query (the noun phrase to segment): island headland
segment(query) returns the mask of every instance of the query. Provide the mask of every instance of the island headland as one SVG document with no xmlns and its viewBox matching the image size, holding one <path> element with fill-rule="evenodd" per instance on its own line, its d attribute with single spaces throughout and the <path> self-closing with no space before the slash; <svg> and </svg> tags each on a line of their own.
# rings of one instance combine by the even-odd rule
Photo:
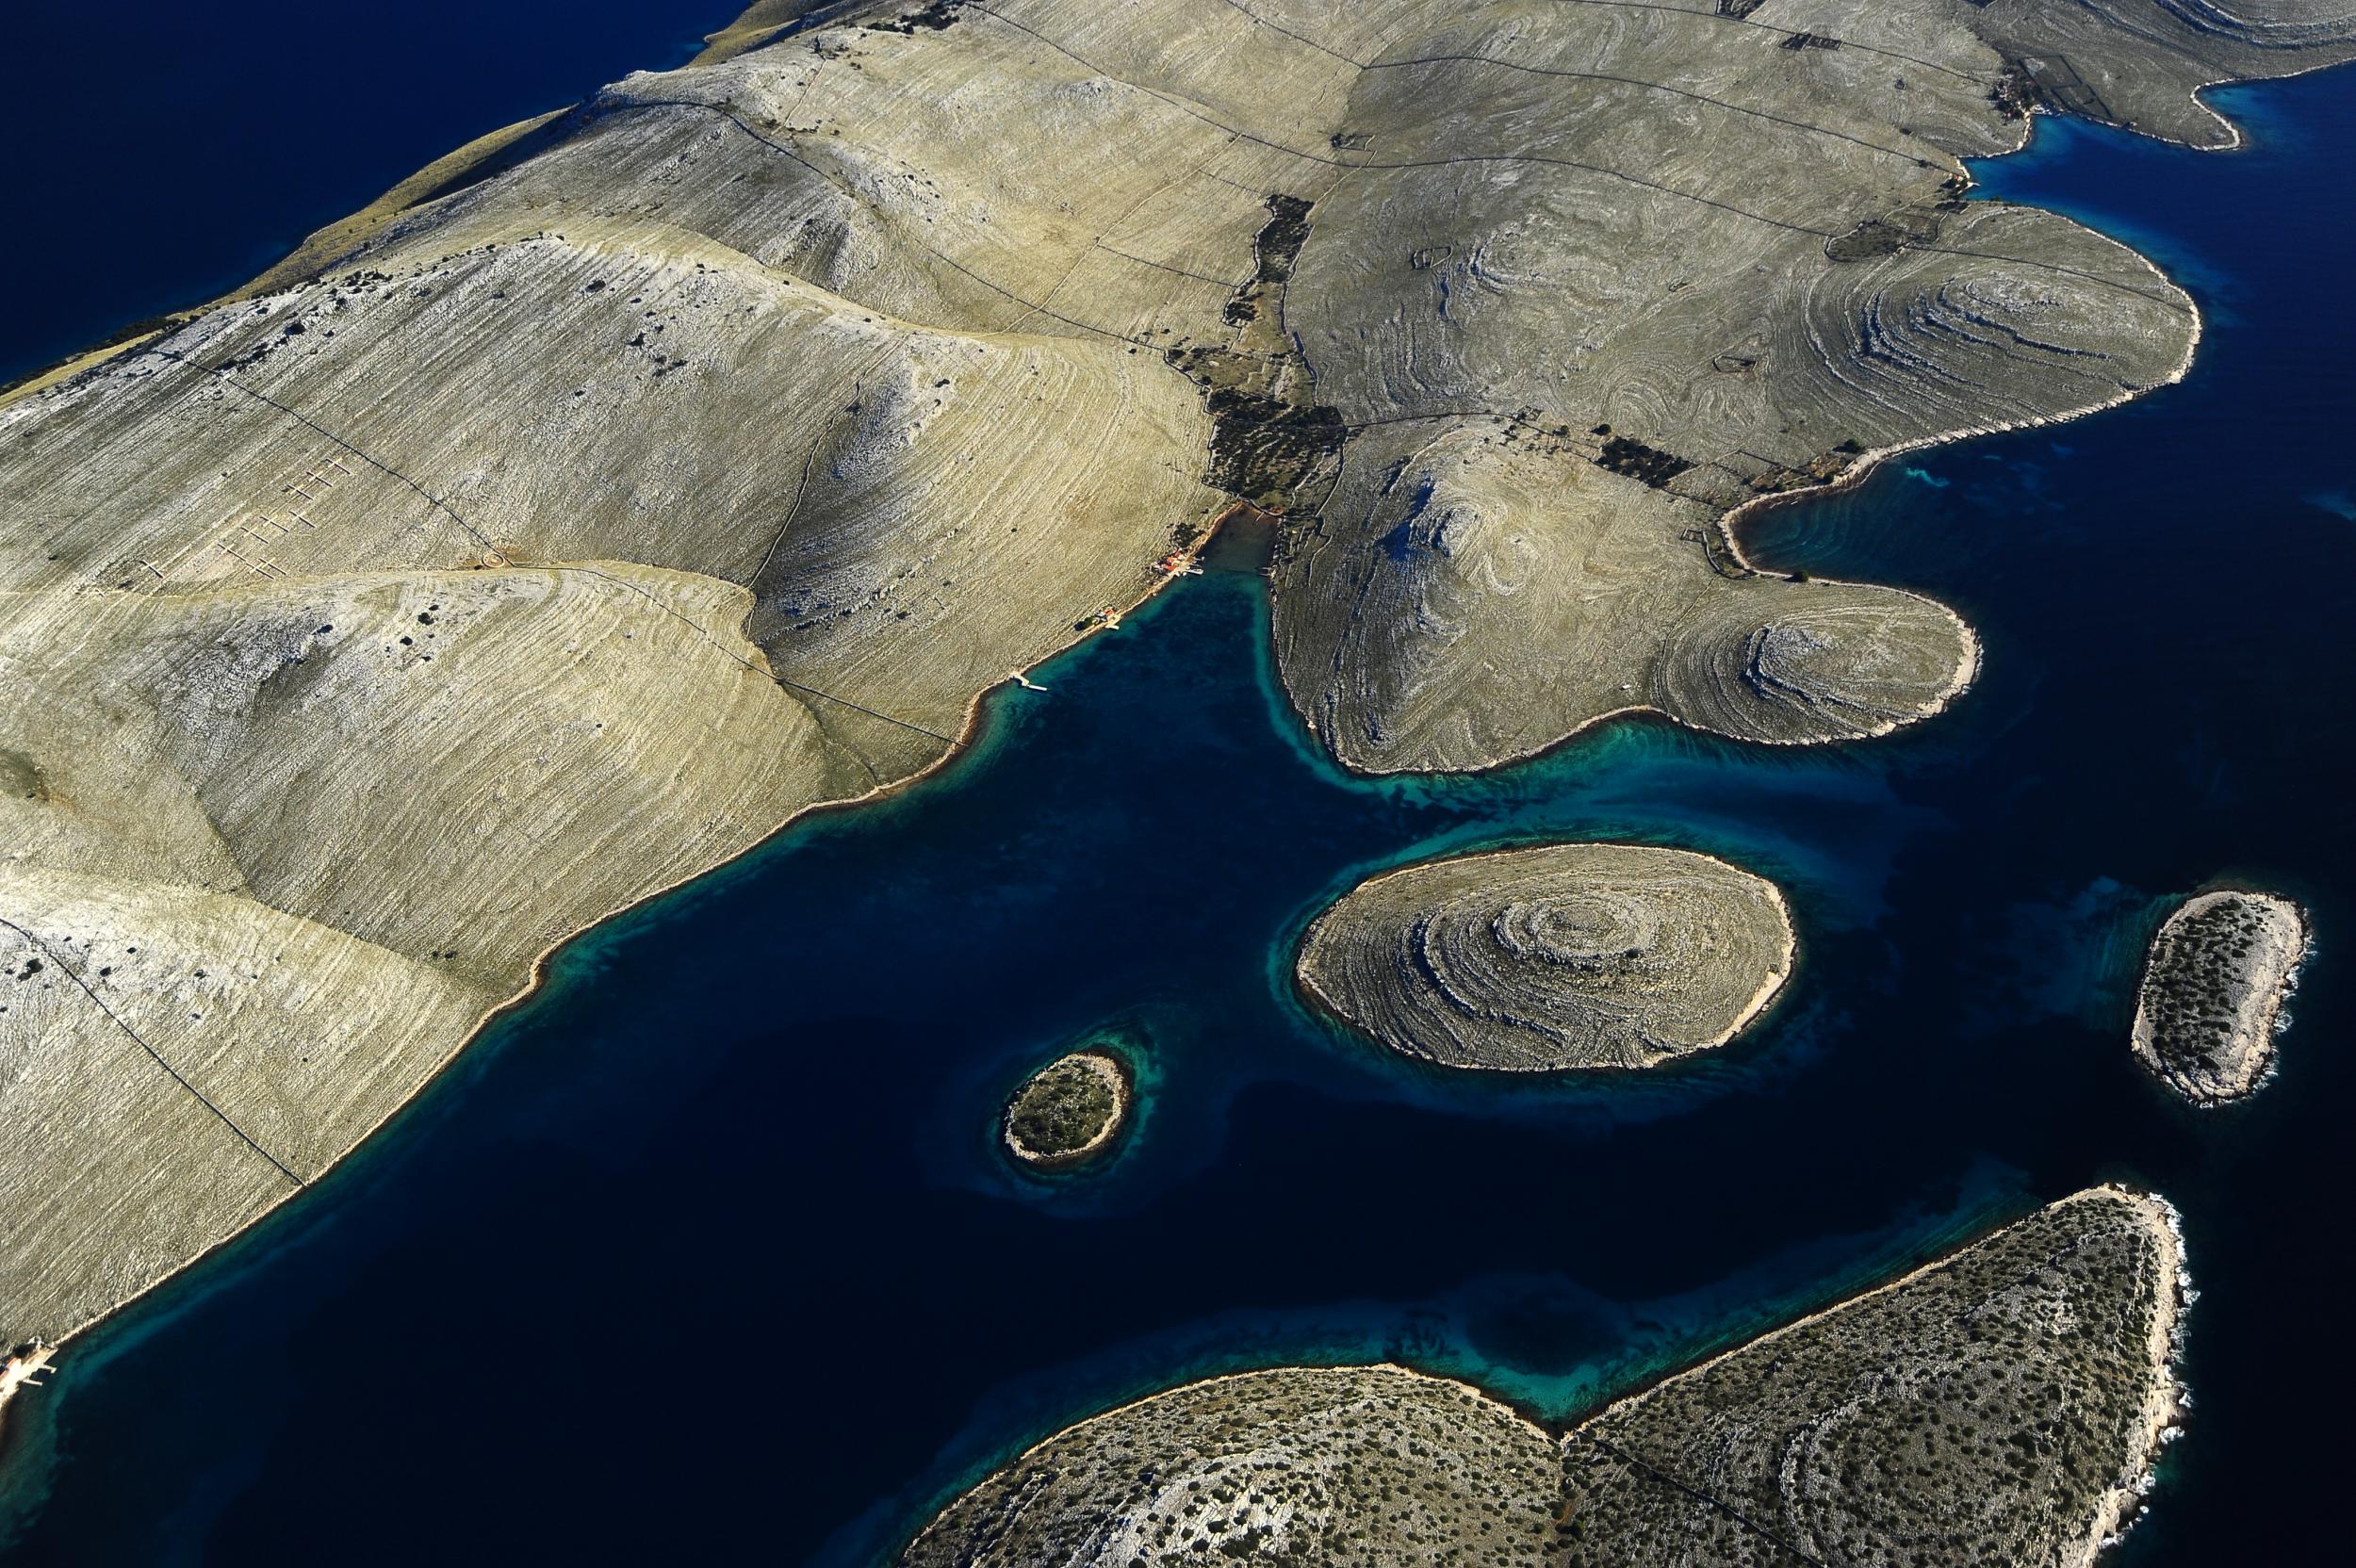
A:
<svg viewBox="0 0 2356 1568">
<path fill-rule="evenodd" d="M 1126 1130 L 1134 1111 L 1135 1075 L 1124 1058 L 1109 1045 L 1094 1045 L 1057 1057 L 1026 1079 L 1010 1098 L 1002 1119 L 1002 1139 L 1011 1157 L 1023 1167 L 1040 1170 L 1069 1170 L 1097 1162 L 1108 1154 Z"/>
<path fill-rule="evenodd" d="M 1312 1 L 762 3 L 694 67 L 630 77 L 574 109 L 457 154 L 236 298 L 16 391 L 0 409 L 0 1070 L 12 1108 L 0 1126 L 0 1344 L 65 1338 L 297 1194 L 417 1092 L 566 937 L 740 854 L 809 808 L 890 791 L 937 766 L 968 731 L 979 696 L 1156 591 L 1224 509 L 1249 503 L 1284 519 L 1271 589 L 1282 679 L 1327 748 L 1361 772 L 1482 767 L 1549 747 L 1610 713 L 1644 709 L 1725 735 L 1778 743 L 1870 736 L 1938 710 L 1970 682 L 1977 650 L 1957 616 L 1911 593 L 1758 573 L 1726 529 L 1742 506 L 1850 479 L 1890 450 L 2101 409 L 2181 374 L 2199 333 L 2191 302 L 2133 251 L 2049 212 L 1967 199 L 1966 159 L 2017 147 L 2038 108 L 2084 112 L 2210 146 L 2232 136 L 2187 94 L 2202 82 L 2303 71 L 2356 53 L 2356 22 L 2312 3 L 1735 0 L 1714 7 Z"/>
<path fill-rule="evenodd" d="M 2293 901 L 2270 893 L 2228 889 L 2200 893 L 2170 912 L 2152 937 L 2138 991 L 2131 1045 L 2139 1062 L 2170 1089 L 2193 1104 L 2215 1105 L 2244 1098 L 2261 1086 L 2273 1066 L 2282 1008 L 2310 946 L 2304 911 Z"/>
<path fill-rule="evenodd" d="M 2172 1364 L 2184 1277 L 2172 1211 L 2156 1198 L 2106 1186 L 2066 1199 L 1892 1283 L 1782 1329 L 1617 1402 L 1558 1435 L 1467 1385 L 1397 1366 L 1282 1368 L 1196 1382 L 1085 1420 L 1024 1453 L 946 1506 L 903 1552 L 906 1566 L 1241 1560 L 1354 1564 L 1471 1560 L 1600 1568 L 1846 1563 L 1864 1568 L 1982 1561 L 2020 1568 L 2081 1568 L 2128 1523 L 2178 1405 Z"/>
<path fill-rule="evenodd" d="M 1583 843 L 1517 848 L 1413 865 L 1363 882 L 1311 923 L 1298 954 L 1295 974 L 1303 993 L 1338 1020 L 1402 1054 L 1449 1067 L 1520 1071 L 1649 1067 L 1726 1042 L 1761 1013 L 1791 972 L 1796 939 L 1783 898 L 1771 883 L 1707 855 L 1649 846 Z"/>
</svg>

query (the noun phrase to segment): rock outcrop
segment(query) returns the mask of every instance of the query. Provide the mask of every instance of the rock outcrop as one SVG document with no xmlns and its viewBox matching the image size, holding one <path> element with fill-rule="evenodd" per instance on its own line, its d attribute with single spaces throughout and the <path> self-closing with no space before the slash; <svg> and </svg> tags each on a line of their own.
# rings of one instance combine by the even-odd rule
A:
<svg viewBox="0 0 2356 1568">
<path fill-rule="evenodd" d="M 1795 939 L 1783 901 L 1771 883 L 1706 855 L 1648 846 L 1582 843 L 1515 849 L 1412 865 L 1364 882 L 1313 922 L 1295 967 L 1301 989 L 1338 1019 L 1396 1051 L 1449 1067 L 1527 1071 L 1648 1067 L 1727 1041 L 1763 1009 L 1791 972 Z"/>
<path fill-rule="evenodd" d="M 1730 735 L 1794 741 L 1867 735 L 1938 709 L 1971 678 L 1972 639 L 1942 609 L 1883 588 L 1761 579 L 1725 540 L 1728 508 L 1841 477 L 1873 451 L 2098 407 L 2178 373 L 2196 331 L 2186 299 L 2129 251 L 2051 214 L 1958 201 L 1962 157 L 2011 147 L 2031 104 L 2084 107 L 2164 129 L 2194 79 L 2299 70 L 2349 53 L 2347 18 L 2286 0 L 2184 4 L 1795 0 L 1708 8 L 1405 0 L 1033 0 L 826 5 L 763 0 L 694 68 L 630 77 L 567 114 L 485 139 L 315 243 L 237 299 L 0 402 L 0 939 L 5 939 L 0 1342 L 63 1337 L 294 1192 L 418 1088 L 561 938 L 744 850 L 798 811 L 914 777 L 954 745 L 978 694 L 1163 581 L 1153 567 L 1239 498 L 1288 514 L 1274 612 L 1284 680 L 1336 757 L 1364 770 L 1479 766 L 1549 745 L 1604 712 L 1643 706 Z"/>
<path fill-rule="evenodd" d="M 2101 1187 L 2055 1204 L 1899 1282 L 1764 1337 L 1611 1408 L 1568 1436 L 1565 1568 L 1643 1568 L 1686 1562 L 1786 1568 L 1795 1561 L 1894 1568 L 1915 1563 L 2001 1562 L 2010 1568 L 2079 1568 L 2120 1525 L 2176 1407 L 2170 1364 L 2182 1266 L 2170 1211 L 2149 1197 Z"/>
<path fill-rule="evenodd" d="M 2152 939 L 2139 989 L 2131 1042 L 2137 1060 L 2188 1102 L 2211 1106 L 2246 1097 L 2260 1086 L 2272 1067 L 2282 1005 L 2309 947 L 2304 912 L 2289 899 L 2263 892 L 2224 889 L 2197 895 L 2171 912 Z"/>
<path fill-rule="evenodd" d="M 1869 1568 L 1970 1562 L 2081 1568 L 2120 1527 L 2176 1406 L 2171 1364 L 2182 1272 L 2171 1213 L 2157 1200 L 2102 1187 L 2066 1200 L 1884 1288 L 1776 1331 L 1605 1410 L 1559 1440 L 1465 1385 L 1394 1367 L 1284 1368 L 1188 1385 L 1086 1420 L 1030 1450 L 949 1505 L 906 1548 L 904 1565 L 1009 1565 L 1195 1562 L 1545 1562 L 1563 1568 L 1777 1568 L 1837 1562 Z"/>
<path fill-rule="evenodd" d="M 1561 1471 L 1553 1442 L 1544 1430 L 1468 1386 L 1392 1366 L 1280 1369 L 1193 1383 L 1085 1421 L 1031 1450 L 953 1503 L 909 1546 L 901 1560 L 910 1568 L 1222 1561 L 1317 1563 L 1350 1568 L 1448 1560 L 1452 1550 L 1481 1561 L 1541 1565 L 1552 1538 Z"/>
</svg>

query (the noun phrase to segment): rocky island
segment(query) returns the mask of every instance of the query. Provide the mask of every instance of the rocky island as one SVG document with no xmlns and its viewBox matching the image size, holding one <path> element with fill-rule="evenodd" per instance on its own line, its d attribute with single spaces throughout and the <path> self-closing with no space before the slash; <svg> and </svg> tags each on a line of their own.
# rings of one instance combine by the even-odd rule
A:
<svg viewBox="0 0 2356 1568">
<path fill-rule="evenodd" d="M 1962 159 L 2011 150 L 2042 107 L 2222 146 L 2233 133 L 2188 96 L 2201 83 L 2300 71 L 2356 52 L 2356 26 L 2312 5 L 1796 0 L 1468 7 L 1438 0 L 761 1 L 694 66 L 643 75 L 438 163 L 237 295 L 16 389 L 0 417 L 0 1075 L 1 1343 L 64 1338 L 297 1194 L 418 1091 L 571 934 L 732 858 L 810 808 L 890 791 L 937 765 L 965 736 L 981 694 L 1150 595 L 1224 512 L 1247 504 L 1283 518 L 1272 584 L 1277 657 L 1289 695 L 1334 758 L 1365 773 L 1491 766 L 1630 710 L 1762 743 L 1855 739 L 1937 712 L 1971 681 L 1978 654 L 1959 618 L 1912 593 L 1755 571 L 1728 527 L 1745 507 L 1851 479 L 1891 450 L 2097 410 L 2182 374 L 2199 333 L 2191 302 L 2133 251 L 2050 212 L 1972 200 Z"/>
<path fill-rule="evenodd" d="M 1014 1160 L 1028 1168 L 1044 1170 L 1070 1169 L 1097 1161 L 1106 1154 L 1126 1128 L 1131 1116 L 1135 1088 L 1133 1072 L 1112 1047 L 1097 1046 L 1061 1055 L 1027 1078 L 1011 1098 L 1003 1119 L 1002 1140 Z"/>
<path fill-rule="evenodd" d="M 1795 939 L 1784 901 L 1771 883 L 1710 857 L 1663 848 L 1595 843 L 1514 849 L 1411 866 L 1364 882 L 1312 923 L 1296 960 L 1301 990 L 1333 1016 L 1394 1050 L 1448 1067 L 1525 1071 L 1648 1067 L 1727 1041 L 1765 1008 L 1791 972 Z"/>
<path fill-rule="evenodd" d="M 2183 1272 L 2171 1210 L 2147 1196 L 2107 1186 L 2076 1194 L 1883 1288 L 1785 1328 L 1615 1404 L 1558 1436 L 1468 1386 L 1394 1366 L 1279 1369 L 1193 1383 L 1084 1421 L 1023 1454 L 945 1508 L 904 1551 L 906 1566 L 1239 1560 L 1363 1564 L 1455 1560 L 1611 1568 L 1847 1563 L 1871 1568 L 1984 1561 L 2014 1568 L 2080 1568 L 2121 1527 L 2177 1407 L 2172 1364 Z"/>
<path fill-rule="evenodd" d="M 1292 1367 L 1199 1381 L 1087 1420 L 1029 1451 L 951 1505 L 904 1552 L 906 1568 L 1242 1560 L 1377 1568 L 1407 1560 L 1543 1563 L 1548 1560 L 1562 1475 L 1553 1437 L 1512 1410 L 1466 1385 L 1389 1365 L 1328 1368 Z"/>
<path fill-rule="evenodd" d="M 2263 892 L 2223 890 L 2199 894 L 2170 913 L 2152 939 L 2139 989 L 2131 1044 L 2139 1062 L 2175 1092 L 2194 1104 L 2214 1105 L 2243 1098 L 2260 1086 L 2272 1065 L 2282 1008 L 2309 946 L 2304 913 L 2292 900 Z"/>
<path fill-rule="evenodd" d="M 1910 1564 L 1981 1561 L 2021 1568 L 2075 1568 L 2088 1561 L 2129 1514 L 2177 1405 L 2172 1362 L 2184 1272 L 2172 1210 L 2150 1196 L 2106 1186 L 2077 1194 L 1884 1288 L 1773 1333 L 1612 1407 L 1573 1431 L 1567 1443 L 1566 1568 L 1637 1568 L 1653 1562 Z"/>
</svg>

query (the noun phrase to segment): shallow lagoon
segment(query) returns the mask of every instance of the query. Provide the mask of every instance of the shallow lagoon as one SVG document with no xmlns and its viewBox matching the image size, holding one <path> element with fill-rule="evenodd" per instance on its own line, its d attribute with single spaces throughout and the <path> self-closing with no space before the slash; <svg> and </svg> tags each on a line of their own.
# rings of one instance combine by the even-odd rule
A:
<svg viewBox="0 0 2356 1568">
<path fill-rule="evenodd" d="M 1774 514 L 1748 540 L 1764 561 L 1918 586 L 1956 605 L 1987 640 L 1984 682 L 1946 719 L 1857 748 L 1773 752 L 1622 723 L 1539 761 L 1477 780 L 1354 783 L 1311 753 L 1275 692 L 1247 541 L 1128 622 L 990 700 L 980 743 L 941 775 L 881 806 L 812 819 L 748 858 L 566 949 L 541 998 L 503 1021 L 384 1137 L 305 1201 L 82 1344 L 24 1422 L 6 1476 L 25 1561 L 406 1562 L 427 1553 L 617 1561 L 713 1557 L 869 1564 L 958 1482 L 1075 1415 L 1200 1371 L 1296 1359 L 1396 1358 L 1476 1379 L 1547 1414 L 1571 1414 L 1628 1382 L 1881 1277 L 2000 1217 L 2107 1176 L 2151 1183 L 2183 1206 L 2201 1299 L 2191 1315 L 2196 1421 L 2122 1563 L 2314 1560 L 2331 1540 L 2348 1370 L 2317 1354 L 2347 1311 L 2340 1204 L 2356 1189 L 2343 931 L 2356 929 L 2345 674 L 2356 665 L 2349 522 L 2307 498 L 2356 489 L 2343 263 L 2356 220 L 2356 73 L 2217 95 L 2256 125 L 2252 153 L 2207 157 L 2048 122 L 2032 155 L 1983 169 L 1995 194 L 2058 204 L 2135 237 L 2201 294 L 2212 328 L 2190 383 L 2090 422 L 1917 453 L 1850 494 Z M 1371 869 L 1489 843 L 1567 834 L 1639 839 L 1719 853 L 1786 884 L 1802 938 L 1798 972 L 1763 1027 L 1691 1068 L 1574 1085 L 1454 1080 L 1382 1058 L 1301 1013 L 1286 980 L 1289 943 L 1315 908 Z M 2136 959 L 2162 896 L 2224 874 L 2269 881 L 2311 903 L 2321 939 L 2274 1086 L 2245 1110 L 2193 1117 L 2140 1079 L 2124 1045 Z M 1010 1170 L 993 1142 L 1003 1093 L 1072 1037 L 1110 1020 L 1141 1025 L 1154 1045 L 1147 1113 L 1112 1165 L 1082 1181 L 1039 1182 Z"/>
</svg>

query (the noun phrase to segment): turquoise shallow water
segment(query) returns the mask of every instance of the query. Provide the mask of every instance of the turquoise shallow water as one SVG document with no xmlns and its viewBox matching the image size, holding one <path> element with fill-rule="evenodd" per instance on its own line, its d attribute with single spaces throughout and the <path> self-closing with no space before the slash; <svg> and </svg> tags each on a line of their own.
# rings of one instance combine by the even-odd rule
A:
<svg viewBox="0 0 2356 1568">
<path fill-rule="evenodd" d="M 1797 752 L 1738 747 L 1649 723 L 1618 723 L 1549 758 L 1478 779 L 1350 781 L 1311 752 L 1271 685 L 1261 587 L 1240 541 L 1151 608 L 990 702 L 979 743 L 945 772 L 885 804 L 810 821 L 732 867 L 566 948 L 546 989 L 310 1199 L 81 1344 L 25 1422 L 1 1481 L 21 1561 L 410 1562 L 421 1557 L 875 1562 L 958 1483 L 1076 1415 L 1206 1369 L 1384 1356 L 1468 1376 L 1552 1416 L 1888 1275 L 2011 1212 L 2111 1176 L 2152 1184 L 2183 1205 L 2202 1298 L 2191 1319 L 2197 1417 L 2126 1562 L 2327 1561 L 2348 1371 L 2320 1354 L 2345 1313 L 2350 993 L 2337 956 L 2355 913 L 2345 673 L 2356 661 L 2349 521 L 2310 498 L 2356 488 L 2346 379 L 2356 326 L 2337 291 L 2356 196 L 2332 150 L 2356 134 L 2356 80 L 2343 74 L 2219 96 L 2259 115 L 2252 152 L 2212 158 L 2052 122 L 1988 186 L 2134 233 L 2201 293 L 2212 331 L 2191 381 L 2099 420 L 1919 453 L 1848 494 L 1773 514 L 1749 542 L 1769 562 L 1917 586 L 1956 604 L 1985 636 L 1987 678 L 1952 715 L 1878 743 Z M 1786 885 L 1802 936 L 1798 972 L 1763 1027 L 1703 1062 L 1639 1078 L 1553 1084 L 1455 1080 L 1383 1058 L 1301 1012 L 1284 976 L 1291 940 L 1315 908 L 1367 872 L 1439 852 L 1569 834 L 1659 841 L 1723 854 Z M 2321 939 L 2275 1086 L 2244 1111 L 2194 1118 L 2142 1082 L 2123 1046 L 2139 944 L 2170 895 L 2221 874 L 2268 881 L 2312 904 Z M 990 1125 L 1004 1089 L 1074 1037 L 1116 1021 L 1152 1041 L 1149 1114 L 1101 1176 L 1041 1184 L 998 1158 Z"/>
</svg>

